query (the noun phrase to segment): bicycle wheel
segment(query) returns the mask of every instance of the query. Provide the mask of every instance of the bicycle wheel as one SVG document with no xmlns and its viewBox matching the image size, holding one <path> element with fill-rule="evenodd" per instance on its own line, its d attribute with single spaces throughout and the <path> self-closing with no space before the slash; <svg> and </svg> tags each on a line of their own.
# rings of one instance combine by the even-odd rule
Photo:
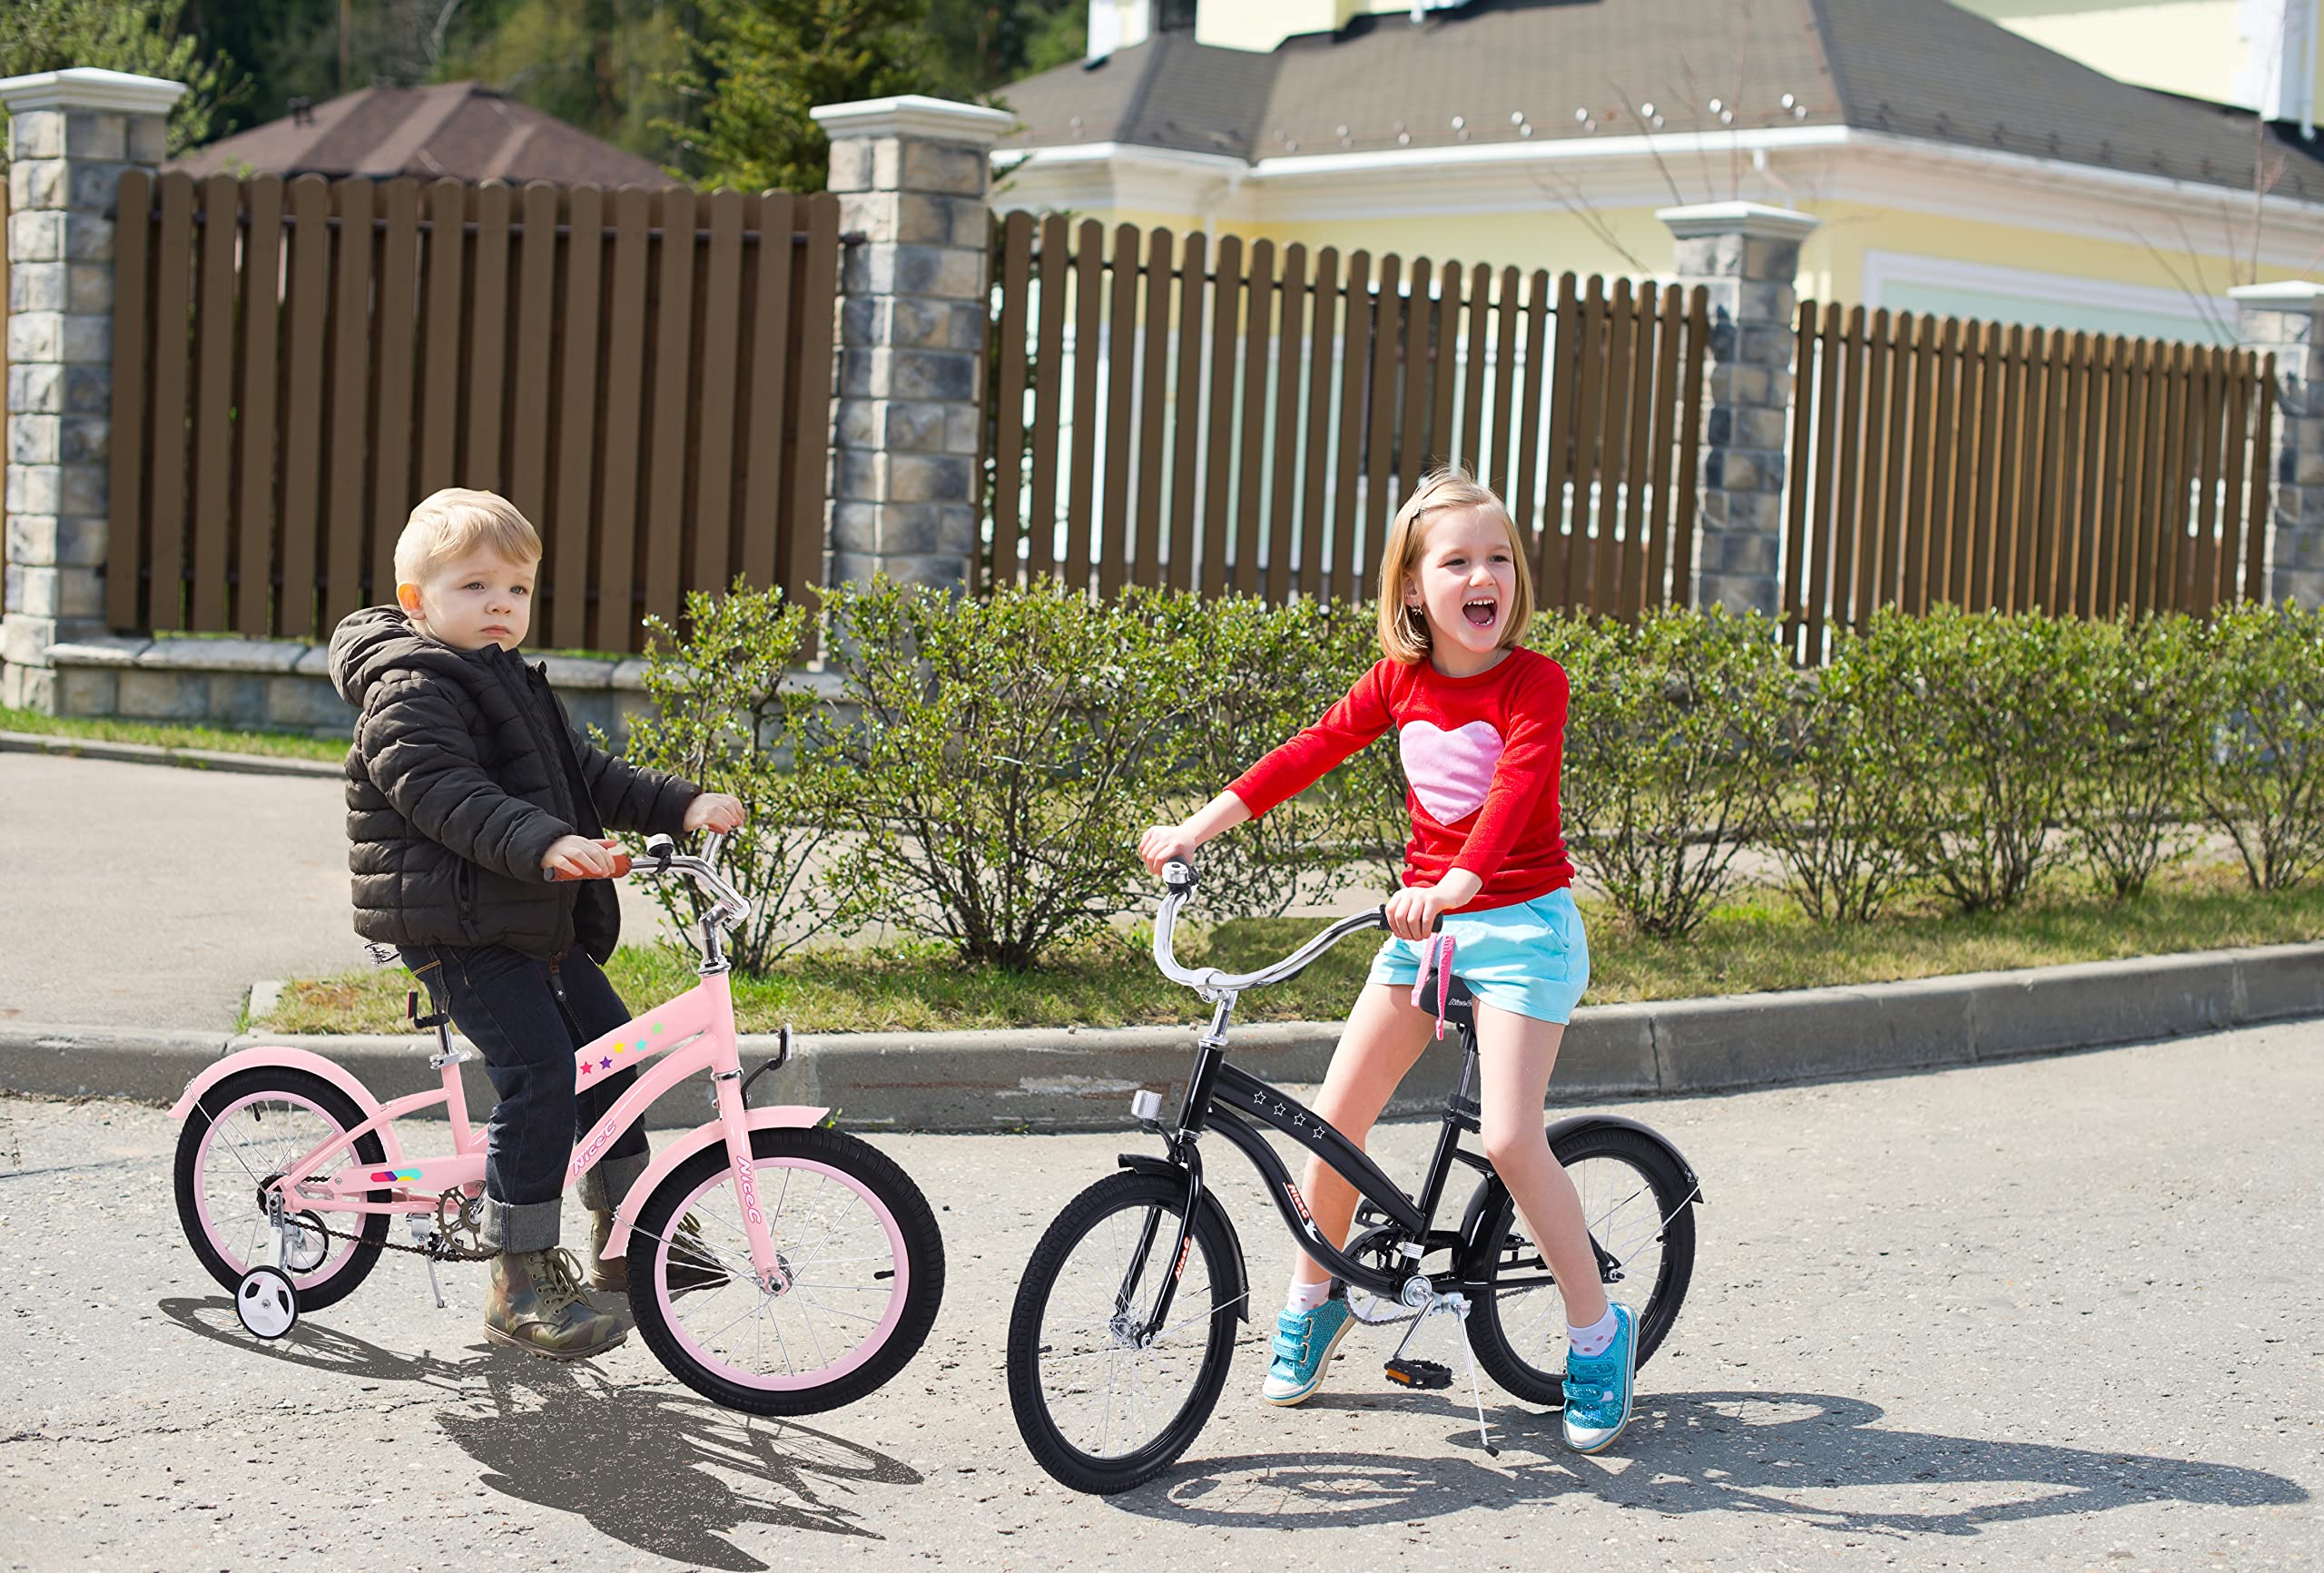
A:
<svg viewBox="0 0 2324 1573">
<path fill-rule="evenodd" d="M 309 1152 L 363 1124 L 365 1116 L 349 1095 L 319 1076 L 286 1067 L 261 1067 L 229 1077 L 202 1095 L 181 1128 L 174 1165 L 174 1188 L 181 1224 L 198 1259 L 216 1282 L 232 1291 L 251 1267 L 261 1263 L 269 1232 L 265 1196 L 271 1182 Z M 346 1240 L 300 1228 L 291 1234 L 291 1260 L 282 1265 L 298 1292 L 302 1312 L 328 1307 L 352 1293 L 376 1265 L 389 1221 L 388 1214 L 334 1212 L 311 1202 L 290 1200 L 290 1215 L 310 1214 L 333 1230 L 359 1237 Z M 326 1181 L 350 1165 L 369 1167 L 385 1164 L 384 1147 L 376 1133 L 367 1133 L 328 1162 L 314 1178 Z M 369 1201 L 385 1202 L 393 1193 L 384 1189 L 368 1193 Z"/>
<path fill-rule="evenodd" d="M 1138 1340 L 1172 1265 L 1169 1259 L 1185 1201 L 1184 1183 L 1167 1176 L 1123 1172 L 1087 1187 L 1051 1224 L 1029 1259 L 1011 1315 L 1007 1347 L 1008 1387 L 1019 1430 L 1037 1462 L 1056 1480 L 1077 1490 L 1104 1495 L 1127 1490 L 1159 1474 L 1191 1444 L 1214 1409 L 1226 1376 L 1240 1308 L 1219 1289 L 1235 1271 L 1228 1254 L 1236 1249 L 1205 1211 L 1198 1215 L 1166 1323 L 1149 1342 Z"/>
<path fill-rule="evenodd" d="M 629 1297 L 637 1329 L 665 1368 L 693 1390 L 728 1408 L 766 1416 L 796 1416 L 834 1409 L 871 1393 L 895 1374 L 921 1349 L 940 1304 L 945 1273 L 943 1245 L 936 1218 L 918 1186 L 891 1159 L 858 1138 L 828 1129 L 781 1128 L 753 1132 L 755 1191 L 788 1285 L 770 1294 L 755 1283 L 734 1171 L 723 1142 L 697 1154 L 665 1177 L 641 1208 L 628 1245 Z M 704 1261 L 718 1270 L 714 1282 L 699 1288 Z M 690 1215 L 699 1233 L 680 1234 L 676 1224 Z"/>
<path fill-rule="evenodd" d="M 1574 1182 L 1593 1241 L 1613 1263 L 1607 1295 L 1631 1309 L 1638 1322 L 1637 1364 L 1642 1367 L 1669 1332 L 1690 1282 L 1695 1241 L 1689 1183 L 1665 1149 L 1637 1132 L 1600 1126 L 1559 1141 L 1555 1153 Z M 1503 1390 L 1526 1401 L 1561 1407 L 1567 1344 L 1565 1303 L 1499 1178 L 1484 1181 L 1486 1211 L 1470 1277 L 1482 1286 L 1467 1321 L 1469 1341 L 1481 1366 Z"/>
</svg>

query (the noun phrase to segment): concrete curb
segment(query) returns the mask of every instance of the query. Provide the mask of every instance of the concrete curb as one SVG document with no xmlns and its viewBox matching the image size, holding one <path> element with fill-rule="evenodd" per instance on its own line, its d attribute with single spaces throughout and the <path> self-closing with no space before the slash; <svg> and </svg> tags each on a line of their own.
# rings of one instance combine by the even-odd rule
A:
<svg viewBox="0 0 2324 1573">
<path fill-rule="evenodd" d="M 0 752 L 26 752 L 195 769 L 223 772 L 345 781 L 345 768 L 327 762 L 220 751 L 187 749 L 54 734 L 0 732 Z"/>
<path fill-rule="evenodd" d="M 2278 1020 L 2324 1016 L 2324 944 L 2307 943 L 1790 992 L 1583 1008 L 1568 1032 L 1551 1099 L 1557 1104 L 1716 1091 L 1956 1066 L 2145 1041 Z M 1178 1027 L 799 1036 L 793 1062 L 753 1090 L 753 1102 L 832 1105 L 854 1126 L 954 1131 L 1104 1129 L 1127 1126 L 1132 1090 L 1177 1088 L 1187 1070 L 1196 1029 Z M 432 1037 L 251 1037 L 0 1022 L 0 1089 L 54 1095 L 97 1094 L 170 1103 L 209 1060 L 259 1043 L 299 1046 L 330 1056 L 383 1099 L 434 1086 L 425 1058 Z M 1342 1029 L 1338 1022 L 1246 1025 L 1232 1033 L 1236 1062 L 1266 1080 L 1295 1084 L 1319 1081 Z M 1440 1103 L 1458 1063 L 1432 1053 L 1401 1088 L 1391 1112 L 1423 1114 Z M 649 1125 L 687 1126 L 707 1117 L 707 1104 L 682 1091 L 657 1105 Z M 470 1109 L 479 1116 L 494 1100 L 479 1064 L 466 1067 Z M 746 1066 L 773 1053 L 773 1037 L 743 1037 Z"/>
</svg>

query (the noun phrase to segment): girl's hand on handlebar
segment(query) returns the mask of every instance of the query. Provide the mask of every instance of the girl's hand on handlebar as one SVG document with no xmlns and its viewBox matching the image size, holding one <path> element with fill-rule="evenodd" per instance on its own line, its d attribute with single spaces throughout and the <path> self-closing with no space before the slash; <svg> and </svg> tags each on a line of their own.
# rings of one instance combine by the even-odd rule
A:
<svg viewBox="0 0 2324 1573">
<path fill-rule="evenodd" d="M 743 824 L 745 817 L 745 806 L 741 800 L 728 794 L 704 791 L 691 801 L 684 811 L 683 828 L 689 831 L 709 829 L 722 833 L 734 831 Z"/>
<path fill-rule="evenodd" d="M 618 843 L 613 840 L 596 841 L 576 835 L 567 835 L 554 842 L 542 858 L 542 869 L 552 877 L 558 874 L 574 879 L 613 878 L 620 872 L 622 867 L 613 850 Z"/>
<path fill-rule="evenodd" d="M 1385 904 L 1388 925 L 1393 935 L 1411 941 L 1425 939 L 1432 931 L 1438 918 L 1461 902 L 1441 886 L 1408 887 L 1396 892 Z"/>
<path fill-rule="evenodd" d="M 1167 863 L 1174 860 L 1190 860 L 1198 844 L 1182 825 L 1151 827 L 1140 836 L 1137 854 L 1150 874 L 1160 878 Z"/>
</svg>

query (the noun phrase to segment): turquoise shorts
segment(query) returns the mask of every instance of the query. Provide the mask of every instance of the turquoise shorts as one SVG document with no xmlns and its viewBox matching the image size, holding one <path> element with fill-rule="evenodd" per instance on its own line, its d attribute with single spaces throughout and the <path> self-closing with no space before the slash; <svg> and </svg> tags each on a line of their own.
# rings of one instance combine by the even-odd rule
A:
<svg viewBox="0 0 2324 1573">
<path fill-rule="evenodd" d="M 1455 940 L 1452 968 L 1477 998 L 1513 1013 L 1552 1023 L 1566 1024 L 1587 987 L 1590 968 L 1584 925 L 1570 890 L 1561 889 L 1533 900 L 1446 916 L 1443 929 Z M 1376 954 L 1366 982 L 1389 984 L 1408 990 L 1419 977 L 1421 945 L 1392 936 Z"/>
</svg>

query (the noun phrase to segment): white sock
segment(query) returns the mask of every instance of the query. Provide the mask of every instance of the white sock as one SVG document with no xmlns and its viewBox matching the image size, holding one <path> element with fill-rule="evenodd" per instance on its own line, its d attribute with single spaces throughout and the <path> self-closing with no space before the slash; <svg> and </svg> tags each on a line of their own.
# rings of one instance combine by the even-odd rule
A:
<svg viewBox="0 0 2324 1573">
<path fill-rule="evenodd" d="M 1330 1283 L 1329 1279 L 1314 1283 L 1294 1280 L 1290 1284 L 1285 1302 L 1285 1312 L 1295 1315 L 1306 1313 L 1322 1305 L 1329 1298 Z"/>
<path fill-rule="evenodd" d="M 1569 1327 L 1569 1342 L 1574 1352 L 1586 1358 L 1594 1357 L 1603 1352 L 1612 1342 L 1619 1329 L 1616 1314 L 1610 1303 L 1601 1318 L 1589 1327 Z"/>
</svg>

